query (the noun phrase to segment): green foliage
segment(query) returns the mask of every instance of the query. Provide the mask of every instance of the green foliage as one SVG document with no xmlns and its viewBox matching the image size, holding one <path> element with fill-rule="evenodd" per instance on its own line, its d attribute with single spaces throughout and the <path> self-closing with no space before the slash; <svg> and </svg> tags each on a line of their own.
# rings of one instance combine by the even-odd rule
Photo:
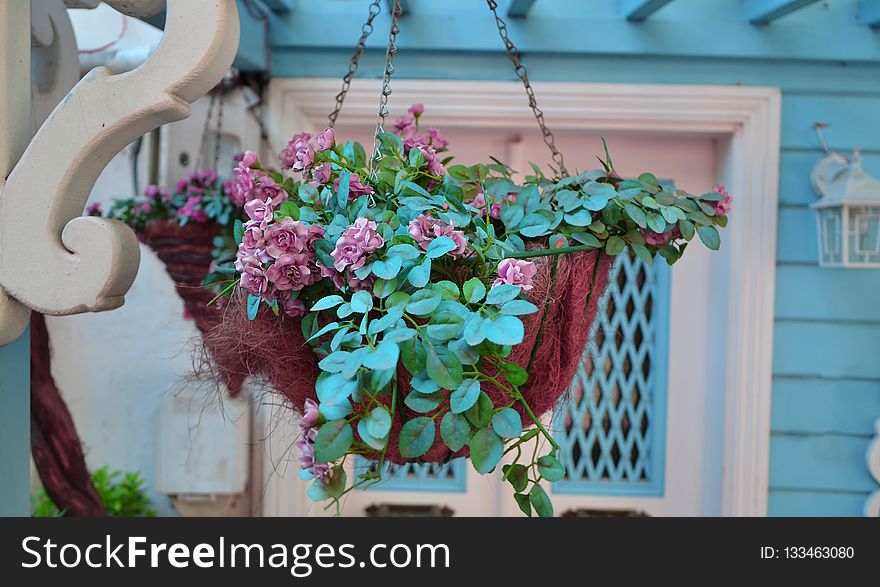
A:
<svg viewBox="0 0 880 587">
<path fill-rule="evenodd" d="M 150 500 L 145 494 L 144 481 L 139 472 L 112 471 L 106 466 L 93 471 L 90 476 L 104 508 L 110 517 L 156 517 L 156 512 L 152 509 Z M 33 517 L 59 517 L 64 515 L 64 511 L 60 511 L 42 487 L 33 497 Z"/>
</svg>

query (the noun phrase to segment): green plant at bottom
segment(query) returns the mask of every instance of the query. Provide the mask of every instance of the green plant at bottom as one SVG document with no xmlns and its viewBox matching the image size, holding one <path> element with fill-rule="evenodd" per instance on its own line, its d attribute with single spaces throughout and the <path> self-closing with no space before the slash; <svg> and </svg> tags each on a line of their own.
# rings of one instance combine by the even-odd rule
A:
<svg viewBox="0 0 880 587">
<path fill-rule="evenodd" d="M 156 513 L 151 507 L 151 501 L 145 493 L 144 480 L 139 472 L 112 471 L 106 465 L 92 472 L 91 478 L 103 506 L 110 517 L 155 517 Z M 64 515 L 64 511 L 60 510 L 42 487 L 33 497 L 33 517 L 60 517 Z"/>
</svg>

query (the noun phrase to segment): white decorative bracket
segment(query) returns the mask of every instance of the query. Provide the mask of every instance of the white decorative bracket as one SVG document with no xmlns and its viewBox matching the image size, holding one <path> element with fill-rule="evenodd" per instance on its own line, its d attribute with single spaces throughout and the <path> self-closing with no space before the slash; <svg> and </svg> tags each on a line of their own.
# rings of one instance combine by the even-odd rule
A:
<svg viewBox="0 0 880 587">
<path fill-rule="evenodd" d="M 0 345 L 15 339 L 26 326 L 30 308 L 53 316 L 112 309 L 121 305 L 138 269 L 139 251 L 134 234 L 127 226 L 109 219 L 81 216 L 92 187 L 107 163 L 130 142 L 161 125 L 188 117 L 192 103 L 217 84 L 233 62 L 238 46 L 239 26 L 236 0 L 197 2 L 190 0 L 167 0 L 167 19 L 164 37 L 154 54 L 136 70 L 113 76 L 103 67 L 90 71 L 61 101 L 35 135 L 5 182 L 0 179 Z M 107 0 L 108 4 L 129 15 L 140 17 L 162 10 L 164 0 Z"/>
<path fill-rule="evenodd" d="M 866 456 L 868 470 L 876 482 L 880 485 L 880 418 L 875 423 L 876 434 L 874 439 L 869 445 Z M 866 502 L 864 511 L 865 517 L 880 517 L 880 488 L 879 488 L 871 494 Z"/>
</svg>

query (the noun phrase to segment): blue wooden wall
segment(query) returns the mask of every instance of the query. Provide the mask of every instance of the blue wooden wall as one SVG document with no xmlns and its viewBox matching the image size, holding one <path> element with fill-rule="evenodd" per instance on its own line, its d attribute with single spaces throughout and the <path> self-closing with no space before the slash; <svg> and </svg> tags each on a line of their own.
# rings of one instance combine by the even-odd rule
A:
<svg viewBox="0 0 880 587">
<path fill-rule="evenodd" d="M 673 0 L 644 23 L 629 23 L 621 17 L 618 0 L 536 0 L 529 17 L 511 23 L 511 36 L 522 47 L 532 80 L 555 81 L 698 84 L 736 84 L 781 87 L 783 94 L 777 287 L 769 512 L 773 515 L 860 515 L 867 493 L 876 488 L 865 467 L 865 451 L 880 411 L 880 271 L 818 269 L 815 218 L 807 206 L 817 198 L 809 183 L 810 168 L 823 155 L 811 126 L 818 121 L 833 124 L 826 134 L 832 147 L 848 150 L 861 145 L 867 171 L 880 177 L 880 31 L 860 25 L 857 0 L 818 2 L 760 28 L 743 21 L 739 0 Z M 482 1 L 414 2 L 402 25 L 396 75 L 409 78 L 514 79 Z M 283 26 L 273 27 L 271 64 L 273 76 L 342 76 L 367 7 L 366 0 L 323 0 L 281 16 Z M 380 77 L 381 51 L 372 49 L 362 60 L 361 75 Z M 371 47 L 379 48 L 389 21 L 379 18 Z"/>
</svg>

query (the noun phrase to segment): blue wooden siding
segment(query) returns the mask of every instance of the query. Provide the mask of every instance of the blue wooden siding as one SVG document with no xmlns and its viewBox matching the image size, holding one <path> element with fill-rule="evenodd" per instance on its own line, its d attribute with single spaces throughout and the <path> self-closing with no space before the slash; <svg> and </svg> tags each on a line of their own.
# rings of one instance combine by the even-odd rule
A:
<svg viewBox="0 0 880 587">
<path fill-rule="evenodd" d="M 815 219 L 808 206 L 816 197 L 809 183 L 810 168 L 822 155 L 812 127 L 817 120 L 833 124 L 826 134 L 832 147 L 846 149 L 862 146 L 866 170 L 880 177 L 880 31 L 858 26 L 857 0 L 818 2 L 757 29 L 742 21 L 738 1 L 674 0 L 642 24 L 628 23 L 620 16 L 618 1 L 590 1 L 589 12 L 572 0 L 538 0 L 527 17 L 511 25 L 511 37 L 522 46 L 532 80 L 619 83 L 732 84 L 781 87 L 783 94 L 777 287 L 769 513 L 773 515 L 859 515 L 872 484 L 866 475 L 864 453 L 880 410 L 880 271 L 820 270 L 817 265 Z M 461 0 L 439 3 L 413 3 L 413 15 L 403 20 L 395 75 L 405 78 L 503 80 L 515 79 L 492 30 L 482 23 L 483 16 L 429 19 L 418 10 L 463 10 Z M 315 14 L 298 24 L 296 10 L 283 18 L 287 30 L 273 31 L 273 76 L 342 76 L 367 3 L 336 0 L 306 10 L 336 10 L 333 36 L 312 26 Z M 380 77 L 382 54 L 371 49 L 361 62 L 361 76 Z M 580 27 L 576 37 L 559 33 L 560 16 Z M 373 48 L 381 44 L 385 24 L 377 24 Z"/>
</svg>

